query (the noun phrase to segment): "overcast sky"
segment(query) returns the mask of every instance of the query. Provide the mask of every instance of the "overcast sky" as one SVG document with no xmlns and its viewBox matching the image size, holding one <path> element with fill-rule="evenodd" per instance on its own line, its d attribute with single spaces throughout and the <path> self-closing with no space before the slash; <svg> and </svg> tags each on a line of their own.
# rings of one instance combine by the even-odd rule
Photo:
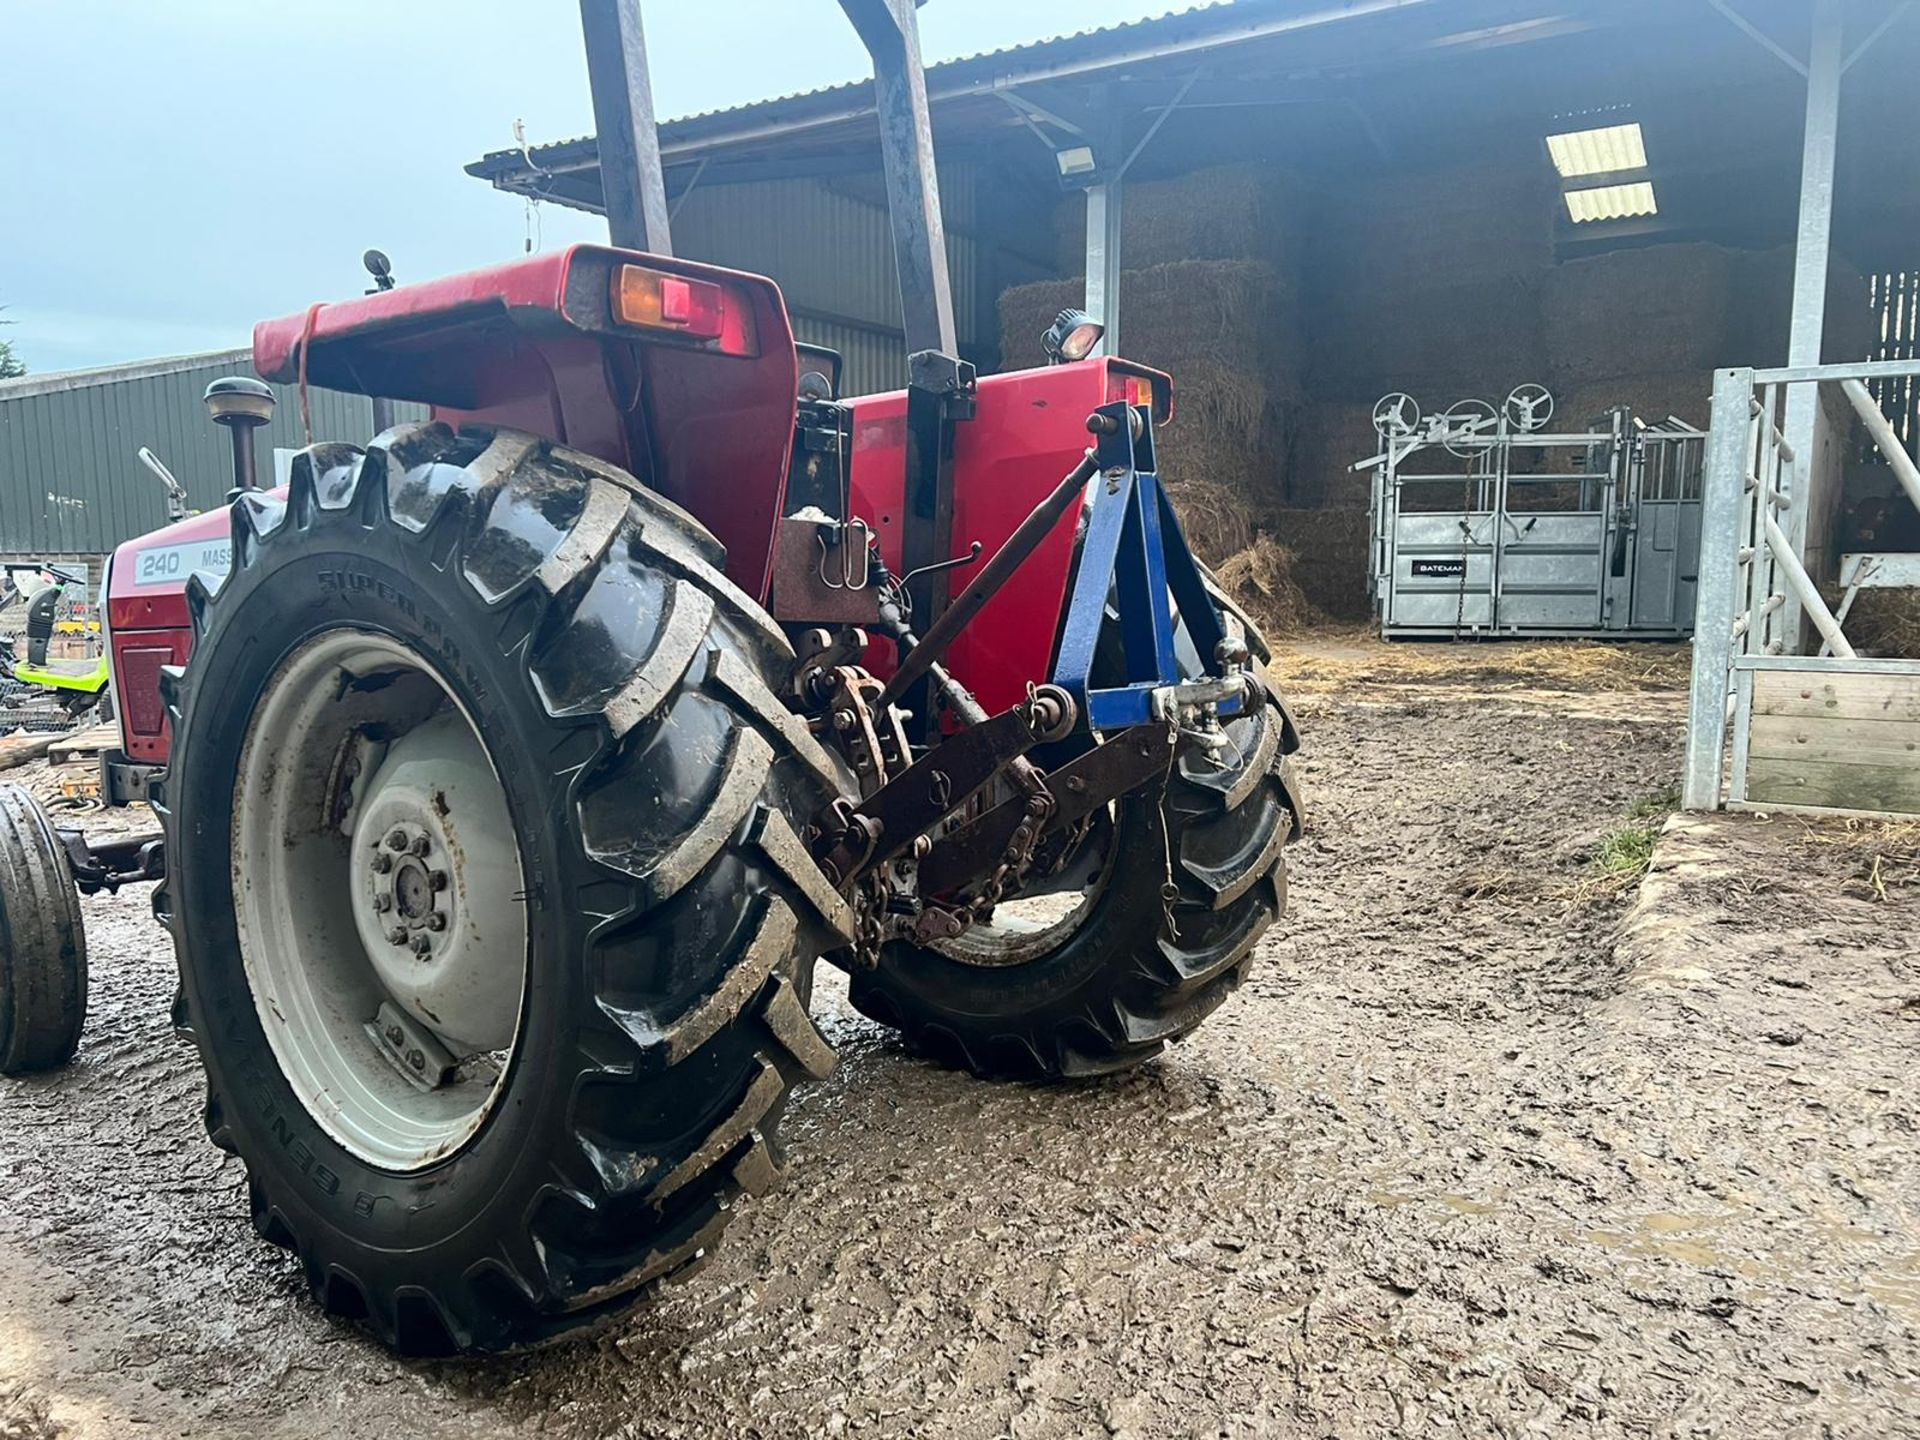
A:
<svg viewBox="0 0 1920 1440">
<path fill-rule="evenodd" d="M 1 332 L 35 373 L 246 344 L 253 322 L 364 288 L 359 256 L 370 245 L 388 252 L 402 281 L 469 268 L 520 254 L 527 233 L 523 203 L 461 173 L 464 163 L 509 144 L 516 117 L 536 144 L 592 131 L 576 0 L 0 0 L 0 304 L 13 324 Z M 658 111 L 668 118 L 831 84 L 866 74 L 866 57 L 834 0 L 643 0 Z M 1169 10 L 1172 0 L 929 0 L 920 16 L 928 63 Z M 545 246 L 605 237 L 599 219 L 547 205 L 540 210 Z"/>
</svg>

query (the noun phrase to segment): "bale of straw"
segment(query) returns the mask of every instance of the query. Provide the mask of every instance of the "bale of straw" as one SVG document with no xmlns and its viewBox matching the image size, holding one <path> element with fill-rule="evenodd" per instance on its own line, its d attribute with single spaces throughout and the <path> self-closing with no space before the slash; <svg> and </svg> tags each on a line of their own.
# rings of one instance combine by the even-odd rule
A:
<svg viewBox="0 0 1920 1440">
<path fill-rule="evenodd" d="M 1294 578 L 1295 555 L 1264 532 L 1255 537 L 1250 544 L 1214 567 L 1218 582 L 1270 639 L 1295 634 L 1324 621 Z"/>
<path fill-rule="evenodd" d="M 1198 260 L 1173 262 L 1127 271 L 1122 278 L 1122 350 L 1128 357 L 1174 374 L 1177 382 L 1190 385 L 1194 366 L 1205 365 L 1259 381 L 1272 396 L 1289 397 L 1297 393 L 1302 365 L 1297 287 L 1268 264 L 1245 260 Z"/>
<path fill-rule="evenodd" d="M 1713 381 L 1713 371 L 1702 369 L 1627 375 L 1577 384 L 1555 394 L 1555 411 L 1551 429 L 1573 431 L 1587 428 L 1617 405 L 1630 405 L 1636 414 L 1651 423 L 1673 416 L 1703 429 L 1708 422 Z"/>
<path fill-rule="evenodd" d="M 1548 369 L 1540 322 L 1538 277 L 1517 275 L 1488 281 L 1441 280 L 1403 285 L 1377 283 L 1349 291 L 1318 294 L 1312 316 L 1310 388 L 1317 397 L 1355 404 L 1370 403 L 1388 391 L 1405 391 L 1442 408 L 1462 398 L 1482 398 L 1497 403 L 1517 384 L 1542 381 Z"/>
<path fill-rule="evenodd" d="M 1371 613 L 1367 590 L 1371 531 L 1365 509 L 1283 509 L 1274 510 L 1268 517 L 1273 538 L 1291 553 L 1290 574 L 1314 609 L 1338 620 L 1363 620 Z"/>
<path fill-rule="evenodd" d="M 1378 287 L 1406 294 L 1442 276 L 1454 284 L 1486 284 L 1540 273 L 1552 263 L 1558 192 L 1546 167 L 1534 161 L 1520 164 L 1496 163 L 1415 173 L 1357 174 L 1325 188 L 1309 245 L 1310 282 L 1316 295 L 1354 294 Z"/>
<path fill-rule="evenodd" d="M 1031 368 L 1047 363 L 1040 340 L 1061 310 L 1079 306 L 1084 298 L 1084 284 L 1079 278 L 1036 282 L 1008 288 L 1000 296 L 998 302 L 1001 338 L 1001 369 L 1006 370 Z"/>
<path fill-rule="evenodd" d="M 1349 467 L 1379 452 L 1381 441 L 1373 425 L 1371 404 L 1325 401 L 1308 405 L 1302 413 L 1290 459 L 1286 490 L 1287 504 L 1302 507 L 1365 505 L 1369 499 L 1371 482 L 1369 472 L 1353 473 Z"/>
<path fill-rule="evenodd" d="M 1122 212 L 1122 253 L 1131 268 L 1188 260 L 1261 260 L 1290 275 L 1301 265 L 1303 220 L 1311 205 L 1301 180 L 1271 164 L 1247 162 L 1215 166 L 1160 179 L 1128 180 Z M 1053 253 L 1061 274 L 1084 273 L 1087 207 L 1082 193 L 1064 196 L 1052 214 Z"/>
<path fill-rule="evenodd" d="M 1545 348 L 1552 384 L 1566 388 L 1609 377 L 1711 370 L 1724 353 L 1734 286 L 1734 253 L 1715 245 L 1691 242 L 1614 251 L 1557 265 L 1546 277 L 1540 299 Z"/>
<path fill-rule="evenodd" d="M 1714 364 L 1765 367 L 1788 363 L 1795 257 L 1792 245 L 1739 254 L 1734 267 L 1733 302 L 1725 348 Z M 1868 281 L 1849 261 L 1836 254 L 1830 258 L 1822 348 L 1823 363 L 1840 363 L 1870 359 L 1878 336 L 1877 319 L 1871 307 Z"/>
<path fill-rule="evenodd" d="M 1122 350 L 1127 358 L 1168 371 L 1183 391 L 1200 379 L 1198 367 L 1207 367 L 1216 378 L 1226 371 L 1283 398 L 1297 394 L 1302 366 L 1297 287 L 1283 281 L 1272 267 L 1257 262 L 1225 260 L 1177 262 L 1124 272 L 1122 279 Z M 1003 291 L 999 302 L 1002 368 L 1020 368 L 1045 363 L 1039 340 L 1060 310 L 1081 304 L 1085 291 L 1080 279 L 1033 282 Z"/>
<path fill-rule="evenodd" d="M 1844 625 L 1847 636 L 1861 653 L 1879 658 L 1900 659 L 1920 659 L 1920 589 L 1863 589 L 1857 595 Z"/>
<path fill-rule="evenodd" d="M 1258 530 L 1258 517 L 1238 488 L 1202 479 L 1169 484 L 1167 490 L 1190 548 L 1206 563 L 1217 566 L 1252 545 Z"/>
<path fill-rule="evenodd" d="M 1134 181 L 1127 184 L 1122 216 L 1122 251 L 1128 265 L 1146 267 L 1188 260 L 1259 260 L 1288 275 L 1300 265 L 1301 218 L 1307 207 L 1299 180 L 1273 165 L 1247 162 L 1215 166 L 1160 179 Z"/>
</svg>

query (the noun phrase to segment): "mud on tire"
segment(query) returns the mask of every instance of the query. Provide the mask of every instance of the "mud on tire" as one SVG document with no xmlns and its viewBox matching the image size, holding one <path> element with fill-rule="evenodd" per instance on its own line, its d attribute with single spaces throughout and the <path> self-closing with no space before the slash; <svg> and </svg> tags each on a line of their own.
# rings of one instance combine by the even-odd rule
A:
<svg viewBox="0 0 1920 1440">
<path fill-rule="evenodd" d="M 316 1298 L 407 1352 L 505 1348 L 543 1340 L 605 1315 L 704 1254 L 742 1193 L 760 1193 L 782 1173 L 778 1123 L 791 1084 L 829 1071 L 834 1057 L 806 1015 L 814 956 L 843 939 L 848 919 L 793 835 L 833 790 L 832 765 L 769 688 L 792 662 L 784 637 L 720 572 L 722 549 L 695 521 L 608 465 L 528 436 L 425 425 L 396 428 L 367 449 L 319 444 L 296 457 L 287 501 L 249 493 L 234 504 L 233 569 L 216 594 L 190 584 L 196 639 L 191 666 L 164 679 L 175 739 L 162 795 L 171 873 L 154 906 L 173 934 L 182 980 L 182 1018 L 206 1065 L 208 1135 L 246 1162 L 252 1221 L 262 1237 L 294 1250 Z M 490 755 L 520 847 L 528 944 L 518 1032 L 491 1109 L 459 1149 L 404 1172 L 376 1167 L 336 1141 L 282 1074 L 251 992 L 235 898 L 235 773 L 257 697 L 301 640 L 341 626 L 393 638 L 430 660 Z"/>
<path fill-rule="evenodd" d="M 1136 1066 L 1195 1028 L 1240 984 L 1257 939 L 1285 908 L 1284 845 L 1298 833 L 1300 814 L 1286 757 L 1299 745 L 1290 717 L 1263 684 L 1249 714 L 1226 722 L 1232 760 L 1222 768 L 1184 745 L 1165 788 L 1139 791 L 1117 802 L 1104 872 L 1085 920 L 1054 948 L 1017 964 L 972 964 L 951 953 L 897 941 L 885 948 L 878 968 L 852 974 L 849 997 L 861 1012 L 899 1031 L 914 1051 L 981 1076 L 1039 1080 L 1094 1075 Z M 1170 862 L 1175 895 L 1163 897 Z"/>
<path fill-rule="evenodd" d="M 59 1067 L 73 1057 L 82 1031 L 87 997 L 87 947 L 76 886 L 50 816 L 37 799 L 20 785 L 0 785 L 0 1074 L 20 1074 Z"/>
</svg>

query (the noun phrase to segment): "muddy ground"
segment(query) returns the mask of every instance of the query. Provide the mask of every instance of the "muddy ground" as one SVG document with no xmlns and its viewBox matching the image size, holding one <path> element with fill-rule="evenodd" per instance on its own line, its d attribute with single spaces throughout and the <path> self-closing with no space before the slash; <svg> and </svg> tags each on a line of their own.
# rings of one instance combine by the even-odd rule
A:
<svg viewBox="0 0 1920 1440">
<path fill-rule="evenodd" d="M 1646 882 L 1610 899 L 1591 865 L 1605 837 L 1676 778 L 1683 720 L 1680 664 L 1647 650 L 1616 664 L 1450 670 L 1429 650 L 1403 663 L 1362 644 L 1296 658 L 1314 831 L 1293 853 L 1293 914 L 1267 938 L 1249 982 L 1197 1036 L 1134 1076 L 1055 1090 L 984 1084 L 912 1060 L 826 981 L 820 1003 L 842 1066 L 793 1105 L 791 1183 L 745 1209 L 709 1265 L 597 1339 L 506 1362 L 401 1363 L 309 1305 L 289 1259 L 253 1238 L 239 1168 L 203 1140 L 196 1061 L 165 1025 L 172 961 L 138 894 L 90 901 L 96 1002 L 76 1065 L 49 1080 L 0 1082 L 0 1436 L 79 1435 L 1032 1436 L 1920 1434 L 1919 888 L 1876 884 L 1857 850 L 1796 820 L 1673 821 Z"/>
</svg>

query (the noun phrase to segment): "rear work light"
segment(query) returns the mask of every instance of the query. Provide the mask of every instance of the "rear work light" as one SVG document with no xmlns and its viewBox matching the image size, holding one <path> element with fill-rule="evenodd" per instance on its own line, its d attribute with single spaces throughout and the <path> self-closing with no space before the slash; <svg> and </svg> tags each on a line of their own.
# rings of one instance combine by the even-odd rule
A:
<svg viewBox="0 0 1920 1440">
<path fill-rule="evenodd" d="M 725 294 L 719 283 L 671 274 L 632 264 L 622 264 L 615 269 L 612 285 L 612 310 L 617 323 L 705 340 L 719 339 L 724 334 Z"/>
</svg>

